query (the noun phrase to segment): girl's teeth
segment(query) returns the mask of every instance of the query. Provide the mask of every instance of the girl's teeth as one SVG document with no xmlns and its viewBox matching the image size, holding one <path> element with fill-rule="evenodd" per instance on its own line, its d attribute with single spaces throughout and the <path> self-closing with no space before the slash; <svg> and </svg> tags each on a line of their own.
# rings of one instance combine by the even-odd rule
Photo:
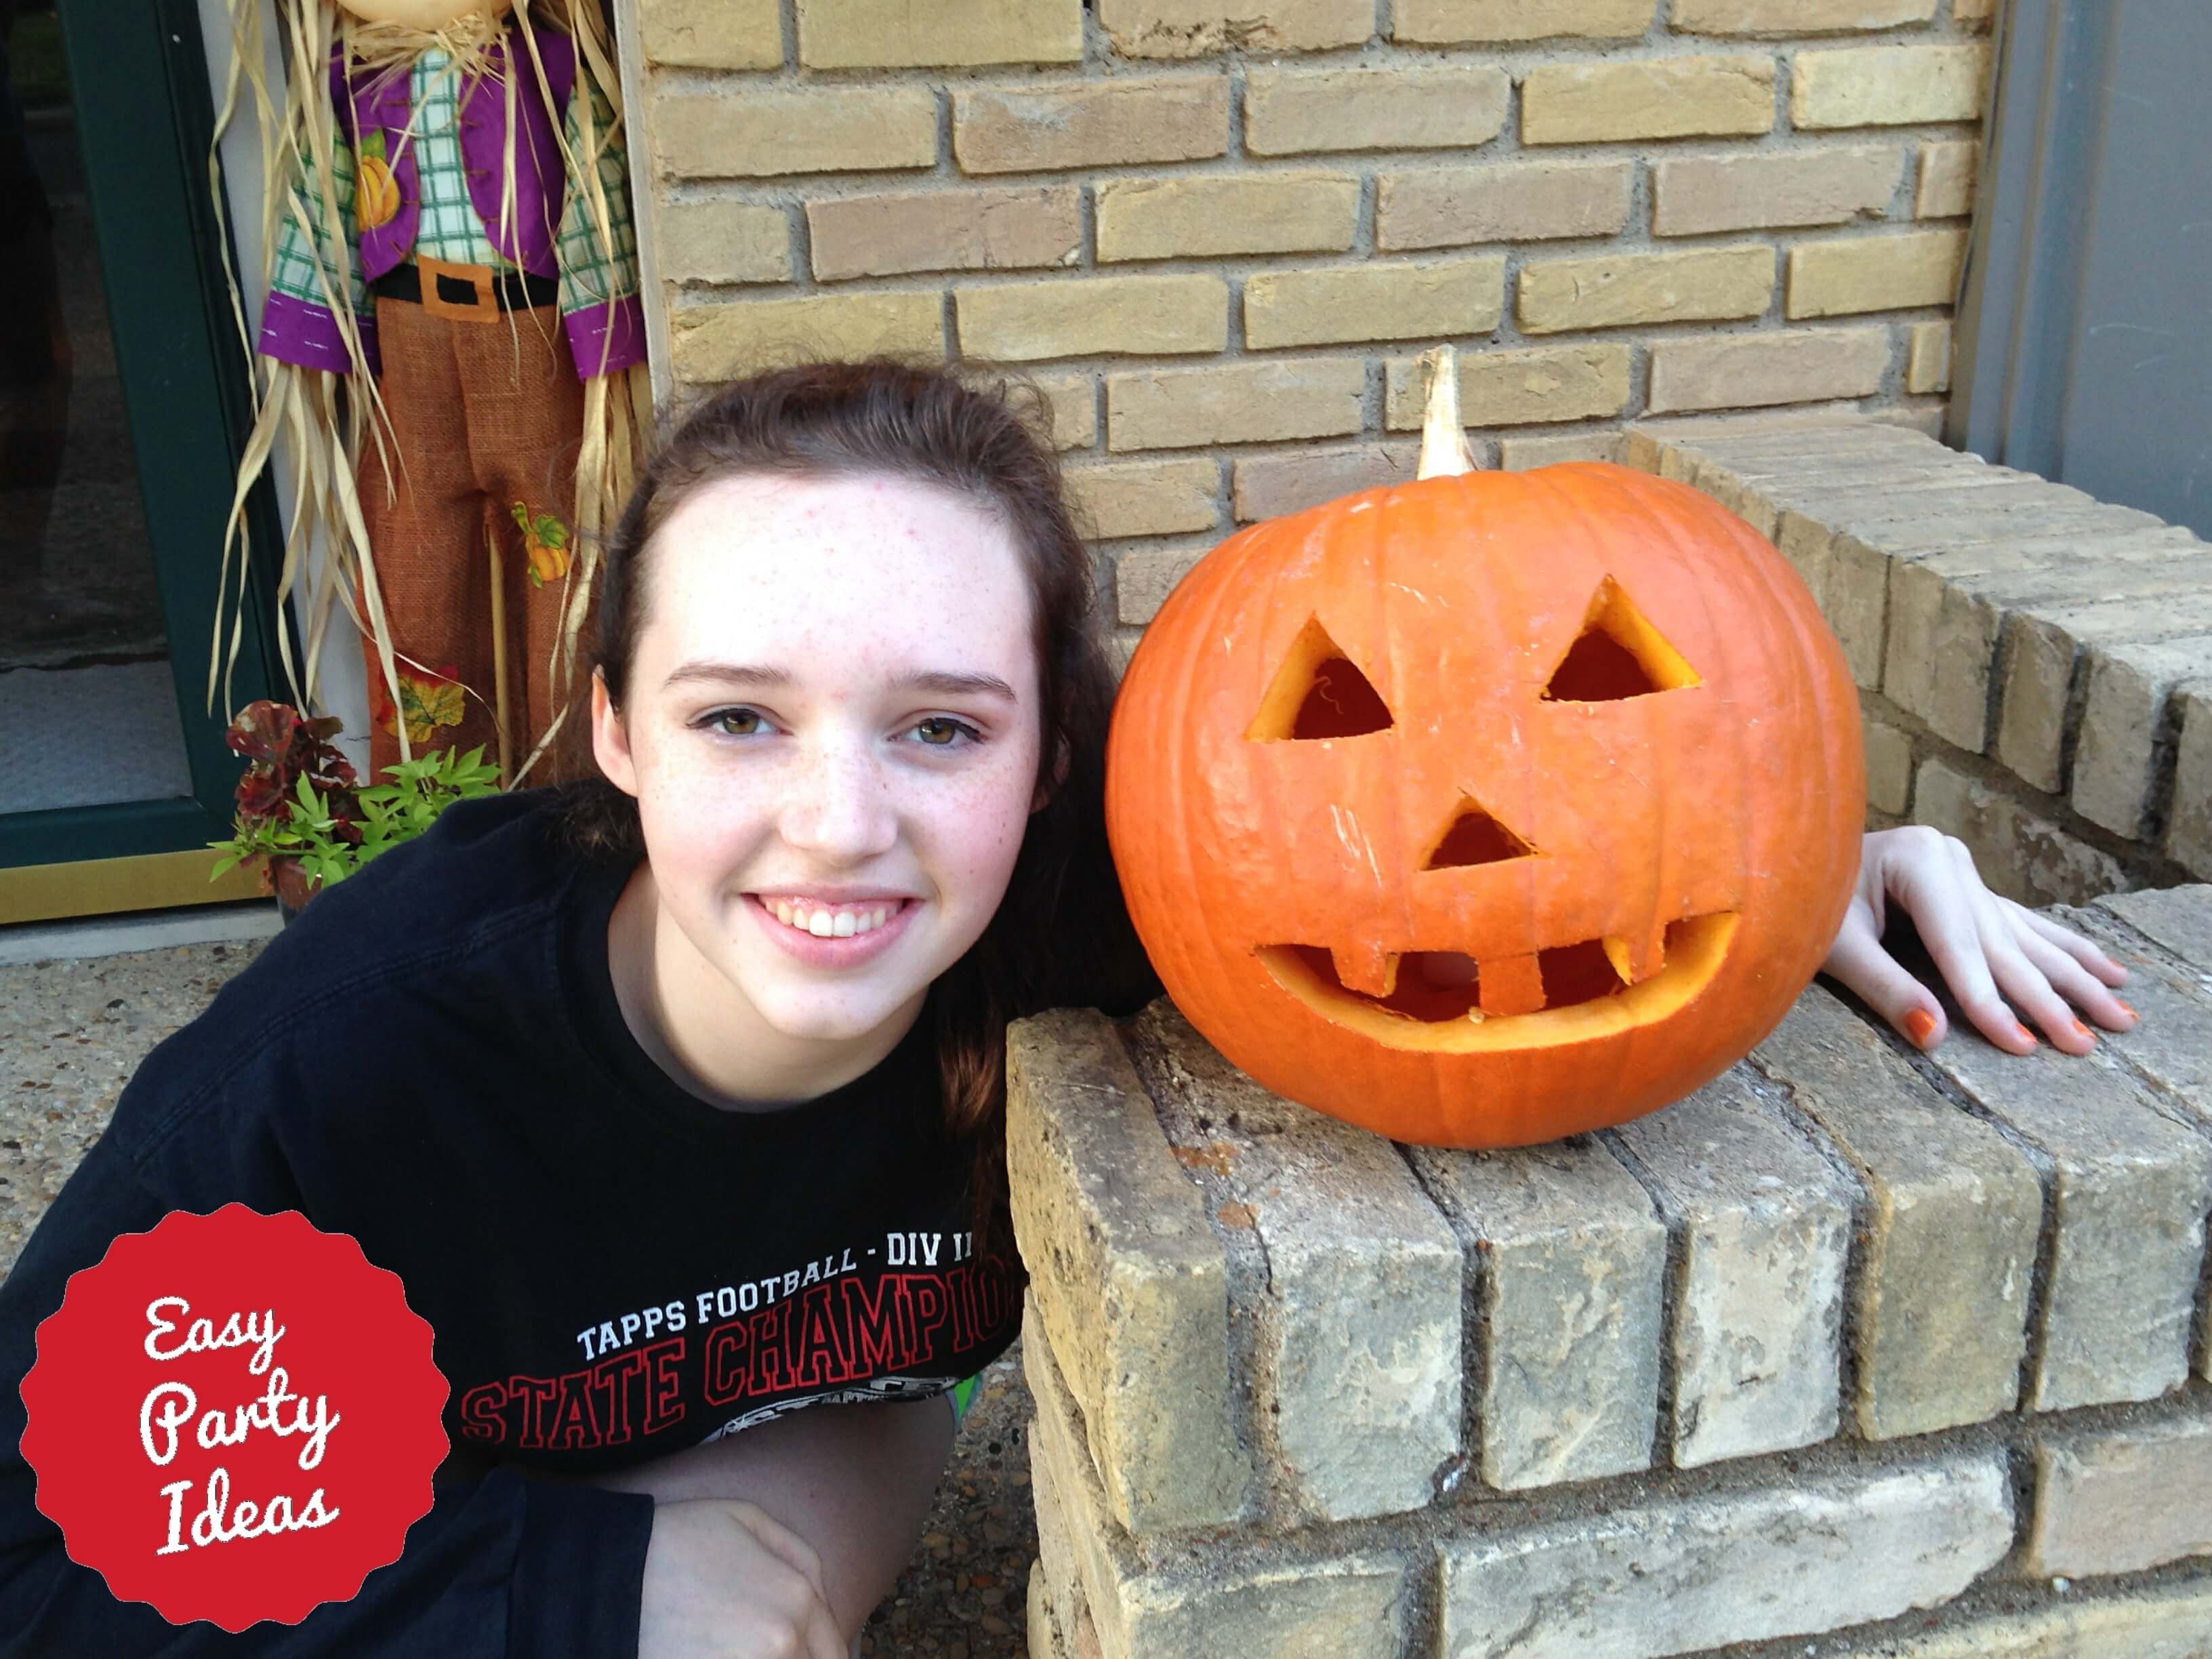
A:
<svg viewBox="0 0 2212 1659">
<path fill-rule="evenodd" d="M 882 907 L 863 913 L 838 913 L 828 910 L 809 912 L 805 907 L 778 899 L 769 907 L 781 922 L 818 937 L 846 938 L 872 930 L 884 925 L 896 906 Z"/>
</svg>

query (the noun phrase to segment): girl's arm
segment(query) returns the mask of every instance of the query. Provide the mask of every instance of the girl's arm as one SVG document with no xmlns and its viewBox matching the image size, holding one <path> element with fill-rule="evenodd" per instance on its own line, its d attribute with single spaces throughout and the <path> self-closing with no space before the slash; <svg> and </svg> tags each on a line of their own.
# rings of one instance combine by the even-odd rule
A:
<svg viewBox="0 0 2212 1659">
<path fill-rule="evenodd" d="M 1822 969 L 1853 990 L 1920 1048 L 1933 1048 L 1946 1033 L 1945 1010 L 1935 994 L 1905 969 L 1881 944 L 1887 901 L 1893 900 L 1908 913 L 1942 978 L 1972 1024 L 1996 1045 L 2016 1054 L 2033 1052 L 2039 1042 L 2014 1012 L 2014 1006 L 2036 1023 L 2061 1052 L 2085 1055 L 2094 1045 L 2094 1035 L 2074 1014 L 2075 1005 L 2110 1030 L 2126 1030 L 2135 1024 L 2135 1012 L 2106 988 L 2124 983 L 2129 972 L 2086 939 L 1986 889 L 1963 842 L 1923 824 L 1867 834 L 1857 884 L 1843 926 Z"/>
</svg>

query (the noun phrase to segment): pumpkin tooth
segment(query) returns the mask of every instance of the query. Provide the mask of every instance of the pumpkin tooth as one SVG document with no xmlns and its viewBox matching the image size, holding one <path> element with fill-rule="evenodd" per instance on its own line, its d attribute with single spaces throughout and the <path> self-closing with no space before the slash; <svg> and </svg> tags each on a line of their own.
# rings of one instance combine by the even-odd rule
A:
<svg viewBox="0 0 2212 1659">
<path fill-rule="evenodd" d="M 1395 990 L 1401 959 L 1401 953 L 1382 950 L 1379 945 L 1364 943 L 1350 947 L 1331 947 L 1331 956 L 1339 983 L 1346 988 L 1379 999 L 1389 997 Z"/>
<path fill-rule="evenodd" d="M 1531 954 L 1482 958 L 1479 964 L 1478 992 L 1480 1009 L 1486 1016 L 1510 1015 L 1537 1012 L 1546 1006 L 1538 955 Z"/>
<path fill-rule="evenodd" d="M 1606 956 L 1624 984 L 1638 984 L 1665 967 L 1665 927 L 1662 923 L 1638 938 L 1606 935 L 1601 941 Z"/>
</svg>

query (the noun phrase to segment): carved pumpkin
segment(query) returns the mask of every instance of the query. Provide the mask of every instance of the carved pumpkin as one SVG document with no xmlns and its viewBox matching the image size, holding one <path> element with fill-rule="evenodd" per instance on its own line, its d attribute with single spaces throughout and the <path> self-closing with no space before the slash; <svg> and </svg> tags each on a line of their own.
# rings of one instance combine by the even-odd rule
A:
<svg viewBox="0 0 2212 1659">
<path fill-rule="evenodd" d="M 1690 487 L 1605 463 L 1563 464 L 1519 474 L 1468 471 L 1449 354 L 1435 375 L 1421 477 L 1247 528 L 1216 549 L 1179 584 L 1148 628 L 1125 673 L 1108 750 L 1108 829 L 1133 921 L 1174 1002 L 1222 1054 L 1277 1093 L 1397 1139 L 1470 1148 L 1528 1145 L 1630 1120 L 1686 1095 L 1737 1060 L 1776 1025 L 1825 957 L 1847 907 L 1860 856 L 1865 784 L 1856 691 L 1844 657 L 1800 577 L 1749 525 Z"/>
</svg>

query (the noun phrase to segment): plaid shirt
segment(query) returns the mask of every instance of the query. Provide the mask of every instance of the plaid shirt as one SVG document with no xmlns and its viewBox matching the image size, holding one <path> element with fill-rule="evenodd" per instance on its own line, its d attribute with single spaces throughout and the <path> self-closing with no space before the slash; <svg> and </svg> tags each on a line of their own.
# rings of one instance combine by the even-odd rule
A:
<svg viewBox="0 0 2212 1659">
<path fill-rule="evenodd" d="M 407 143 L 414 147 L 420 216 L 413 252 L 450 263 L 516 269 L 493 246 L 469 196 L 458 130 L 459 89 L 458 76 L 442 73 L 450 59 L 434 48 L 422 54 L 410 70 L 414 115 Z M 602 147 L 597 169 L 606 210 L 611 258 L 592 226 L 584 191 L 568 188 L 555 246 L 560 274 L 559 308 L 564 317 L 638 293 L 635 229 L 629 205 L 625 157 L 621 143 L 604 138 L 613 121 L 612 109 L 601 90 L 585 77 Z M 332 144 L 336 205 L 348 232 L 342 237 L 346 294 L 325 296 L 308 236 L 327 244 L 327 216 L 303 156 L 295 181 L 298 206 L 282 215 L 271 289 L 292 300 L 322 309 L 337 297 L 373 328 L 374 303 L 362 278 L 354 227 L 357 160 L 341 128 Z M 571 152 L 581 154 L 579 99 L 572 95 L 564 121 L 564 137 Z"/>
</svg>

